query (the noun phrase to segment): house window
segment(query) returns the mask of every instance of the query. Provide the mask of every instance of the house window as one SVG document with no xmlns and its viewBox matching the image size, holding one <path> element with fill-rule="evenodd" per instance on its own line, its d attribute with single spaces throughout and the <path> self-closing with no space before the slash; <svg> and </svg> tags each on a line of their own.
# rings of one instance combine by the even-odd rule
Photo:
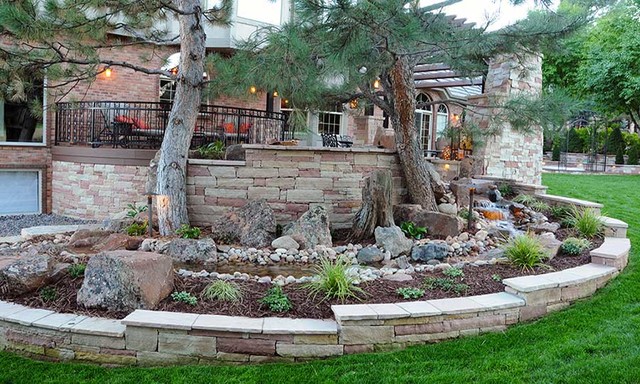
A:
<svg viewBox="0 0 640 384">
<path fill-rule="evenodd" d="M 342 130 L 343 116 L 342 105 L 338 104 L 332 110 L 328 111 L 324 111 L 318 112 L 318 123 L 317 130 L 318 134 L 331 134 L 340 135 Z"/>
<path fill-rule="evenodd" d="M 238 17 L 253 20 L 264 23 L 275 25 L 281 25 L 282 9 L 282 0 L 238 0 L 237 7 L 237 13 Z"/>
<path fill-rule="evenodd" d="M 0 215 L 19 214 L 36 214 L 41 213 L 41 175 L 40 171 L 26 170 L 0 170 Z"/>
<path fill-rule="evenodd" d="M 431 99 L 427 94 L 419 93 L 416 97 L 415 125 L 420 139 L 420 143 L 423 150 L 433 150 L 432 135 L 432 110 Z"/>
<path fill-rule="evenodd" d="M 43 144 L 45 140 L 43 114 L 44 86 L 42 80 L 36 80 L 31 83 L 26 85 L 24 93 L 21 97 L 12 97 L 12 100 L 4 99 L 0 96 L 0 143 L 8 143 L 15 144 L 20 143 Z"/>
<path fill-rule="evenodd" d="M 448 109 L 446 105 L 442 104 L 438 106 L 437 114 L 436 133 L 436 137 L 438 138 L 442 137 L 444 133 L 448 126 L 449 120 Z"/>
<path fill-rule="evenodd" d="M 176 81 L 168 78 L 160 78 L 160 83 L 159 100 L 161 103 L 165 103 L 172 104 L 174 100 L 176 91 Z"/>
</svg>

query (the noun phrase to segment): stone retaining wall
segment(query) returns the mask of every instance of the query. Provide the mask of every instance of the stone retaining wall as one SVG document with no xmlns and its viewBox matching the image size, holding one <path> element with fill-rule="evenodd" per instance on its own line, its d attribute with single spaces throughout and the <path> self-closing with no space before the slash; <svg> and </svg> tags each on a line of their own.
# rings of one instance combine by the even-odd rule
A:
<svg viewBox="0 0 640 384">
<path fill-rule="evenodd" d="M 477 296 L 387 304 L 332 305 L 335 320 L 272 318 L 250 318 L 137 310 L 122 320 L 101 319 L 71 314 L 61 314 L 0 301 L 0 348 L 42 359 L 88 362 L 109 365 L 128 365 L 205 364 L 217 361 L 248 362 L 295 361 L 401 348 L 411 345 L 506 329 L 509 325 L 533 319 L 564 308 L 576 300 L 590 296 L 626 267 L 631 243 L 626 237 L 626 224 L 618 220 L 606 219 L 605 225 L 615 227 L 614 237 L 607 237 L 601 247 L 591 251 L 593 263 L 548 274 L 518 277 L 504 280 L 505 292 Z"/>
<path fill-rule="evenodd" d="M 353 214 L 361 207 L 362 189 L 365 177 L 374 170 L 391 169 L 394 185 L 394 204 L 402 203 L 406 194 L 402 171 L 394 151 L 374 148 L 330 148 L 245 145 L 246 160 L 241 162 L 190 160 L 188 169 L 187 188 L 190 220 L 197 225 L 211 224 L 214 218 L 233 208 L 245 205 L 248 200 L 265 198 L 275 212 L 279 222 L 284 224 L 295 220 L 313 205 L 324 205 L 328 210 L 331 223 L 335 227 L 350 227 Z"/>
</svg>

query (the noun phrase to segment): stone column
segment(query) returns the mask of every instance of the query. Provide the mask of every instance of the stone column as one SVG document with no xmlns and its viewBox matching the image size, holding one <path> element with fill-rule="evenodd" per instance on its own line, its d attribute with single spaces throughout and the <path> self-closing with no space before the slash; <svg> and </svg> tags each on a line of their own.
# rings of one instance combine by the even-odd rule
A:
<svg viewBox="0 0 640 384">
<path fill-rule="evenodd" d="M 497 134 L 485 137 L 483 146 L 474 146 L 474 155 L 477 168 L 475 174 L 491 176 L 528 184 L 541 185 L 543 133 L 541 127 L 531 127 L 532 133 L 526 134 L 514 130 L 509 123 L 501 119 L 494 119 L 490 117 L 499 114 L 504 115 L 504 111 L 499 111 L 494 106 L 509 97 L 525 93 L 537 96 L 541 94 L 542 88 L 542 57 L 538 55 L 523 55 L 518 58 L 511 56 L 500 56 L 491 61 L 485 84 L 485 94 L 468 98 L 472 108 L 469 118 L 470 123 L 478 125 L 481 129 L 498 132 Z"/>
</svg>

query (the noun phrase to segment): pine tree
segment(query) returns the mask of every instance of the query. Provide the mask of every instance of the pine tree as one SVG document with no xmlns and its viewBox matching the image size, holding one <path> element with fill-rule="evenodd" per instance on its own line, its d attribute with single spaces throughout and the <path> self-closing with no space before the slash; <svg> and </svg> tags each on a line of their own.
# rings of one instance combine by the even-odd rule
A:
<svg viewBox="0 0 640 384">
<path fill-rule="evenodd" d="M 528 19 L 514 26 L 493 32 L 460 24 L 441 13 L 441 7 L 458 1 L 452 0 L 422 7 L 418 1 L 385 0 L 367 1 L 334 1 L 296 0 L 295 22 L 277 30 L 270 29 L 256 34 L 256 39 L 242 46 L 243 51 L 229 60 L 219 58 L 213 62 L 217 75 L 212 81 L 215 89 L 225 93 L 236 88 L 238 84 L 254 83 L 263 89 L 275 89 L 290 100 L 290 105 L 301 110 L 317 110 L 328 104 L 356 99 L 366 99 L 385 112 L 395 133 L 398 156 L 404 172 L 409 194 L 413 201 L 430 210 L 437 210 L 437 197 L 444 192 L 436 172 L 430 163 L 424 161 L 414 118 L 416 106 L 413 70 L 416 65 L 443 63 L 459 73 L 461 77 L 485 74 L 490 59 L 500 54 L 537 50 L 549 38 L 558 38 L 573 30 L 586 20 L 581 15 L 540 11 L 530 13 Z M 512 112 L 511 117 L 529 116 Z M 373 83 L 380 83 L 379 89 L 374 87 Z M 528 117 L 524 122 L 532 124 Z"/>
<path fill-rule="evenodd" d="M 618 147 L 615 153 L 615 164 L 619 165 L 623 165 L 625 163 L 624 160 L 624 150 L 622 147 Z"/>
<path fill-rule="evenodd" d="M 552 148 L 552 161 L 560 161 L 560 153 L 561 155 L 560 145 L 558 140 L 554 140 L 554 142 Z"/>
<path fill-rule="evenodd" d="M 571 128 L 568 132 L 568 137 L 567 152 L 574 153 L 583 153 L 585 145 L 584 141 L 575 128 Z"/>
<path fill-rule="evenodd" d="M 623 154 L 626 145 L 620 128 L 619 126 L 615 126 L 611 131 L 608 138 L 607 143 L 607 153 L 614 153 L 617 155 L 621 148 Z"/>
</svg>

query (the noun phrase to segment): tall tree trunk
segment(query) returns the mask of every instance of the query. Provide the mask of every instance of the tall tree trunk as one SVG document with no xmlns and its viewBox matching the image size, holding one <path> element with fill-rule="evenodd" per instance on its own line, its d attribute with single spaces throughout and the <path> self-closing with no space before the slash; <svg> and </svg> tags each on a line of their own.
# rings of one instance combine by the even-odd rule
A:
<svg viewBox="0 0 640 384">
<path fill-rule="evenodd" d="M 436 198 L 444 194 L 444 188 L 436 171 L 431 164 L 424 159 L 424 154 L 420 144 L 419 132 L 415 124 L 415 87 L 412 66 L 407 56 L 399 56 L 389 74 L 392 87 L 391 91 L 392 109 L 390 119 L 396 135 L 396 145 L 398 154 L 405 176 L 405 180 L 409 194 L 413 203 L 422 205 L 426 210 L 438 211 Z"/>
<path fill-rule="evenodd" d="M 179 16 L 180 36 L 180 61 L 176 92 L 164 138 L 161 146 L 157 172 L 157 185 L 158 201 L 157 208 L 159 223 L 159 230 L 161 235 L 171 235 L 183 224 L 189 224 L 187 208 L 186 183 L 186 171 L 188 151 L 196 122 L 197 114 L 201 101 L 201 86 L 203 81 L 204 61 L 206 50 L 205 41 L 206 37 L 202 24 L 202 13 L 200 0 L 176 0 L 176 5 L 186 13 Z"/>
</svg>

